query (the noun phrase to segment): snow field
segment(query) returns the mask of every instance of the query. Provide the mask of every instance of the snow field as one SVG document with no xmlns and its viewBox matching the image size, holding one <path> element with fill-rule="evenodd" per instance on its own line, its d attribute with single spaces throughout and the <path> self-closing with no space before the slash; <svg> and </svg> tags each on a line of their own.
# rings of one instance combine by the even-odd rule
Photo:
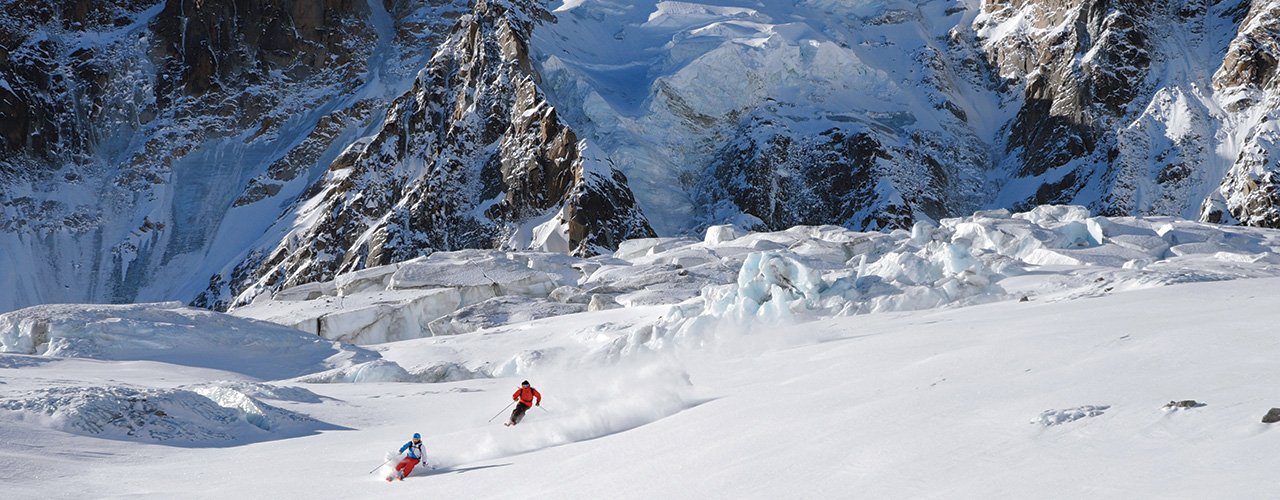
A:
<svg viewBox="0 0 1280 500">
<path fill-rule="evenodd" d="M 512 429 L 495 425 L 476 430 L 457 437 L 469 444 L 460 450 L 438 454 L 435 464 L 452 467 L 522 454 L 542 449 L 595 439 L 627 431 L 662 419 L 700 404 L 694 388 L 681 367 L 671 359 L 637 363 L 624 363 L 616 366 L 585 371 L 573 370 L 548 372 L 546 376 L 532 378 L 547 398 L 544 408 L 534 407 L 527 412 L 525 420 Z M 492 423 L 499 424 L 509 418 L 512 407 L 502 412 Z"/>
<path fill-rule="evenodd" d="M 713 227 L 702 240 L 661 238 L 628 242 L 613 256 L 581 259 L 525 253 L 477 252 L 424 258 L 413 292 L 454 293 L 473 285 L 501 290 L 530 276 L 556 286 L 510 286 L 509 305 L 562 297 L 608 297 L 619 306 L 529 320 L 511 311 L 482 309 L 486 323 L 469 332 L 429 336 L 430 322 L 405 330 L 369 331 L 369 335 L 408 339 L 356 348 L 265 323 L 169 305 L 43 306 L 0 316 L 3 344 L 42 354 L 0 354 L 0 477 L 21 498 L 43 495 L 47 470 L 74 470 L 75 489 L 101 496 L 392 496 L 608 498 L 779 497 L 960 497 L 1099 496 L 1240 497 L 1268 484 L 1275 464 L 1268 462 L 1278 437 L 1258 420 L 1275 402 L 1275 290 L 1280 289 L 1277 231 L 1209 226 L 1170 218 L 1100 218 L 1077 207 L 1042 207 L 1027 213 L 987 212 L 890 233 L 859 233 L 833 227 L 800 227 L 768 234 Z M 280 307 L 332 299 L 360 303 L 387 291 L 396 270 L 383 269 L 280 295 Z M 390 487 L 369 472 L 417 431 L 424 435 L 430 468 Z M 502 427 L 511 393 L 526 378 L 547 398 L 515 428 Z M 1162 405 L 1187 398 L 1206 405 L 1169 412 Z M 626 299 L 646 292 L 659 303 L 643 306 Z M 446 265 L 467 266 L 468 272 L 449 279 Z"/>
<path fill-rule="evenodd" d="M 1181 497 L 1246 495 L 1271 477 L 1266 457 L 1277 436 L 1256 420 L 1275 402 L 1267 400 L 1277 382 L 1267 369 L 1280 347 L 1268 330 L 1276 318 L 1266 306 L 1280 281 L 1267 279 L 1186 284 L 1081 300 L 1006 302 L 967 308 L 833 318 L 744 336 L 808 339 L 787 347 L 768 346 L 731 353 L 680 347 L 659 361 L 607 368 L 548 366 L 527 375 L 545 395 L 549 412 L 534 410 L 522 425 L 508 429 L 485 421 L 507 403 L 520 378 L 467 381 L 432 385 L 395 383 L 307 385 L 316 396 L 271 403 L 350 430 L 229 448 L 180 448 L 91 439 L 76 449 L 122 457 L 112 463 L 80 454 L 33 457 L 26 437 L 4 441 L 5 480 L 22 499 L 45 489 L 35 468 L 77 468 L 76 486 L 104 495 L 224 497 L 228 495 L 419 496 L 425 493 L 476 498 L 552 497 L 579 498 L 719 497 L 844 496 L 852 489 L 871 497 L 963 497 L 1089 494 L 1113 498 L 1143 494 Z M 369 472 L 414 432 L 423 432 L 430 462 L 438 465 L 390 487 Z M 1028 423 L 1047 409 L 1075 408 L 1086 404 L 1111 406 L 1104 414 L 1048 427 Z M 22 429 L 55 449 L 71 443 L 64 434 L 3 414 L 8 429 Z M 533 339 L 516 332 L 481 337 L 497 352 L 538 341 L 535 329 Z M 419 355 L 436 338 L 388 344 L 383 354 L 393 358 Z M 26 377 L 49 373 L 47 364 L 6 370 L 4 396 Z M 102 376 L 101 366 L 54 371 L 60 379 L 90 381 Z M 1167 413 L 1160 407 L 1169 400 L 1186 398 L 1207 402 L 1205 407 Z M 595 312 L 597 322 L 624 320 L 625 309 Z M 186 368 L 170 367 L 138 376 L 170 376 Z M 1237 466 L 1239 456 L 1259 457 L 1260 461 Z"/>
<path fill-rule="evenodd" d="M 1011 302 L 951 310 L 857 316 L 777 329 L 778 336 L 813 334 L 824 342 L 727 355 L 689 349 L 679 356 L 694 386 L 709 391 L 709 402 L 634 429 L 594 440 L 477 462 L 488 481 L 526 483 L 519 494 L 581 498 L 610 494 L 624 498 L 745 495 L 756 499 L 784 496 L 841 497 L 853 489 L 869 497 L 1067 496 L 1088 493 L 1107 498 L 1152 494 L 1179 497 L 1244 494 L 1267 480 L 1257 464 L 1233 466 L 1236 452 L 1262 458 L 1276 438 L 1257 419 L 1270 407 L 1266 360 L 1280 345 L 1266 333 L 1271 315 L 1235 315 L 1221 306 L 1260 307 L 1280 282 L 1270 279 L 1230 283 L 1195 283 L 1100 298 L 1028 304 Z M 509 498 L 503 488 L 486 489 L 466 473 L 430 476 L 432 491 L 477 494 L 487 498 Z M 1078 408 L 1087 404 L 1111 406 L 1101 415 L 1049 427 L 1029 423 L 1048 408 Z M 1206 407 L 1170 413 L 1160 409 L 1167 400 L 1186 397 L 1207 401 Z"/>
<path fill-rule="evenodd" d="M 122 305 L 52 305 L 36 306 L 0 315 L 0 352 L 105 360 L 154 360 L 190 366 L 232 371 L 259 378 L 282 378 L 309 373 L 322 369 L 373 360 L 377 356 L 362 348 L 334 342 L 275 324 L 185 307 L 177 303 Z"/>
<path fill-rule="evenodd" d="M 141 389 L 125 386 L 89 387 L 59 387 L 34 391 L 0 402 L 0 409 L 15 413 L 21 421 L 32 420 L 43 426 L 73 434 L 126 441 L 154 441 L 176 446 L 234 446 L 262 440 L 289 438 L 337 428 L 302 415 L 267 404 L 239 390 L 215 384 L 206 384 L 201 386 L 172 389 Z"/>
</svg>

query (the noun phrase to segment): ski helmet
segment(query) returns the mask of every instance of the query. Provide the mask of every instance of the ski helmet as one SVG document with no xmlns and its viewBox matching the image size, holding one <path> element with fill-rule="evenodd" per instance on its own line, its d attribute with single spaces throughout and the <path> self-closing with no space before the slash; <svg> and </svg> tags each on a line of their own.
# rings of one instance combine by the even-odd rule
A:
<svg viewBox="0 0 1280 500">
<path fill-rule="evenodd" d="M 419 433 L 414 433 L 412 436 L 412 438 L 416 440 L 420 440 L 421 437 Z"/>
<path fill-rule="evenodd" d="M 530 382 L 526 380 L 524 381 L 523 381 L 521 385 L 526 387 L 529 386 L 530 386 Z"/>
</svg>

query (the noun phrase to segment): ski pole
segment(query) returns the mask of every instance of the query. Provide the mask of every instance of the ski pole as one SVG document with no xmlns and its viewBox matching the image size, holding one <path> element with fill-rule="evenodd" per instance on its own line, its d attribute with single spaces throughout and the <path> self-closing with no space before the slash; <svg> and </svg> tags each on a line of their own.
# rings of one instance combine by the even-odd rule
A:
<svg viewBox="0 0 1280 500">
<path fill-rule="evenodd" d="M 544 411 L 551 412 L 544 407 L 542 407 L 539 405 L 537 405 L 537 407 L 544 410 Z"/>
<path fill-rule="evenodd" d="M 374 469 L 367 474 L 371 474 L 382 468 L 384 466 L 388 464 L 393 459 L 389 459 Z"/>
<path fill-rule="evenodd" d="M 489 419 L 488 422 L 492 422 L 492 420 L 496 418 L 504 412 L 513 404 L 516 402 L 514 400 L 510 403 L 499 412 Z"/>
</svg>

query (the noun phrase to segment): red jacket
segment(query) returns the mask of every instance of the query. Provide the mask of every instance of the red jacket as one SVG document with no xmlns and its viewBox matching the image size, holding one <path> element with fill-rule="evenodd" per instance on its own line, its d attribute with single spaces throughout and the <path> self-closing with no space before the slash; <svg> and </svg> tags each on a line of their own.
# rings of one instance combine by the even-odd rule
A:
<svg viewBox="0 0 1280 500">
<path fill-rule="evenodd" d="M 512 395 L 513 400 L 518 400 L 526 406 L 533 406 L 533 401 L 535 397 L 537 398 L 539 405 L 542 397 L 539 392 L 532 387 L 522 387 L 517 389 L 517 391 Z"/>
</svg>

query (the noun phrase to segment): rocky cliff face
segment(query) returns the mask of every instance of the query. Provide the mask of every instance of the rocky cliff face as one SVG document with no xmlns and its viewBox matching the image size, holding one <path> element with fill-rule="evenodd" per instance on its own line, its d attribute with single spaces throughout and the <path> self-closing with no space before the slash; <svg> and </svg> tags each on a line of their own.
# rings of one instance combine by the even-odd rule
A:
<svg viewBox="0 0 1280 500">
<path fill-rule="evenodd" d="M 1236 140 L 1243 139 L 1238 154 L 1218 189 L 1204 204 L 1203 219 L 1214 222 L 1235 222 L 1247 225 L 1280 228 L 1280 125 L 1276 124 L 1280 116 L 1280 1 L 1253 2 L 1241 23 L 1241 28 L 1229 48 L 1220 68 L 1214 73 L 1213 87 L 1220 94 L 1237 132 Z"/>
<path fill-rule="evenodd" d="M 1191 218 L 1265 225 L 1274 190 L 1268 188 L 1268 139 L 1261 110 L 1274 92 L 1265 86 L 1272 52 L 1270 2 L 1221 1 L 989 0 L 968 3 L 887 1 L 856 5 L 804 0 L 793 3 L 723 7 L 686 3 L 645 3 L 632 11 L 608 2 L 587 2 L 566 10 L 541 43 L 544 72 L 559 82 L 552 91 L 563 101 L 584 103 L 563 113 L 585 133 L 599 137 L 608 153 L 624 159 L 625 171 L 667 175 L 663 186 L 684 185 L 681 196 L 656 196 L 642 184 L 637 195 L 645 209 L 700 213 L 679 232 L 725 222 L 775 229 L 797 223 L 837 223 L 859 228 L 903 227 L 918 219 L 944 217 L 986 207 L 1024 208 L 1043 203 L 1081 203 L 1102 214 L 1175 214 Z M 642 88 L 633 88 L 613 74 L 626 71 Z M 621 56 L 600 57 L 601 45 Z M 561 42 L 591 38 L 589 45 Z"/>
<path fill-rule="evenodd" d="M 981 46 L 1022 101 L 1003 147 L 1007 154 L 999 169 L 1015 173 L 1000 195 L 999 202 L 1017 207 L 1040 203 L 1080 203 L 1104 214 L 1176 214 L 1191 218 L 1274 227 L 1274 187 L 1267 188 L 1273 170 L 1265 115 L 1274 109 L 1275 88 L 1267 75 L 1274 75 L 1276 8 L 1274 2 L 1208 1 L 1064 1 L 1048 2 L 987 0 L 973 26 Z"/>
<path fill-rule="evenodd" d="M 0 90 L 7 117 L 0 131 L 11 168 L 14 157 L 43 160 L 34 165 L 45 171 L 93 163 L 125 163 L 132 176 L 159 178 L 165 173 L 140 170 L 157 155 L 180 156 L 210 135 L 231 135 L 255 126 L 257 135 L 269 133 L 287 113 L 315 103 L 316 97 L 288 103 L 286 99 L 316 88 L 350 93 L 364 72 L 376 40 L 365 2 L 173 1 L 162 3 L 121 0 L 110 2 L 59 1 L 60 6 L 26 2 L 9 2 L 0 21 L 0 64 L 7 82 Z M 168 136 L 148 143 L 140 150 L 129 150 L 129 141 L 145 139 L 147 135 Z"/>
<path fill-rule="evenodd" d="M 41 302 L 179 299 L 221 309 L 273 290 L 442 250 L 478 247 L 533 248 L 585 255 L 607 252 L 625 237 L 697 233 L 710 224 L 733 223 L 752 229 L 779 229 L 798 224 L 838 224 L 857 229 L 888 229 L 992 207 L 1022 208 L 1039 203 L 1081 203 L 1102 214 L 1177 215 L 1224 223 L 1280 227 L 1280 116 L 1280 0 L 1031 0 L 834 2 L 827 0 L 728 3 L 505 0 L 69 0 L 52 4 L 0 0 L 0 282 L 0 310 Z"/>
<path fill-rule="evenodd" d="M 81 167 L 91 160 L 88 150 L 96 137 L 109 134 L 120 122 L 137 123 L 143 106 L 122 106 L 120 110 L 104 104 L 105 95 L 118 89 L 114 87 L 129 68 L 112 68 L 107 61 L 132 55 L 138 45 L 126 41 L 105 49 L 76 43 L 87 31 L 114 33 L 128 30 L 138 17 L 146 16 L 146 2 L 82 2 L 54 4 L 27 2 L 6 2 L 0 16 L 0 87 L 0 149 L 5 155 L 0 161 L 0 178 L 7 183 L 26 182 L 49 183 L 78 181 L 84 174 Z M 12 207 L 14 190 L 4 189 L 5 199 Z M 16 222 L 6 217 L 2 222 L 7 229 Z M 33 200 L 22 205 L 41 204 Z"/>
<path fill-rule="evenodd" d="M 705 191 L 697 194 L 717 210 L 731 212 L 737 209 L 755 219 L 746 225 L 759 229 L 835 223 L 857 227 L 901 227 L 911 223 L 911 208 L 880 199 L 874 189 L 878 177 L 887 174 L 886 162 L 893 160 L 874 137 L 866 133 L 850 136 L 836 128 L 812 138 L 796 138 L 783 132 L 771 135 L 761 143 L 749 138 L 735 143 L 719 154 Z M 944 213 L 940 204 L 927 207 L 936 213 Z"/>
<path fill-rule="evenodd" d="M 246 303 L 258 294 L 293 285 L 333 279 L 336 274 L 405 260 L 440 250 L 471 248 L 537 248 L 587 255 L 610 251 L 623 239 L 653 236 L 653 231 L 635 206 L 623 175 L 585 152 L 585 145 L 558 118 L 555 110 L 544 98 L 527 52 L 529 34 L 536 24 L 553 20 L 536 1 L 478 0 L 413 83 L 413 88 L 393 103 L 377 133 L 353 144 L 330 165 L 327 177 L 312 187 L 301 216 L 308 221 L 268 252 L 252 256 L 223 280 L 217 278 L 197 303 L 217 307 L 229 305 L 220 298 L 240 294 L 237 303 Z"/>
<path fill-rule="evenodd" d="M 53 301 L 128 301 L 199 296 L 197 303 L 223 308 L 247 286 L 258 292 L 448 248 L 531 245 L 587 255 L 610 250 L 622 238 L 653 234 L 634 205 L 624 176 L 590 154 L 542 96 L 527 57 L 527 36 L 535 24 L 553 19 L 539 3 L 345 0 L 166 0 L 111 2 L 67 2 L 54 6 L 7 1 L 0 23 L 0 105 L 4 158 L 0 159 L 0 227 L 4 228 L 1 277 L 11 273 L 15 286 L 0 294 L 0 309 Z"/>
<path fill-rule="evenodd" d="M 228 259 L 245 252 L 281 212 L 378 113 L 401 89 L 396 82 L 410 80 L 463 5 L 433 2 L 386 2 L 347 1 L 317 2 L 204 0 L 132 1 L 5 2 L 0 12 L 0 133 L 4 154 L 0 161 L 0 275 L 9 286 L 0 293 L 0 309 L 42 302 L 129 301 L 194 296 Z"/>
</svg>

